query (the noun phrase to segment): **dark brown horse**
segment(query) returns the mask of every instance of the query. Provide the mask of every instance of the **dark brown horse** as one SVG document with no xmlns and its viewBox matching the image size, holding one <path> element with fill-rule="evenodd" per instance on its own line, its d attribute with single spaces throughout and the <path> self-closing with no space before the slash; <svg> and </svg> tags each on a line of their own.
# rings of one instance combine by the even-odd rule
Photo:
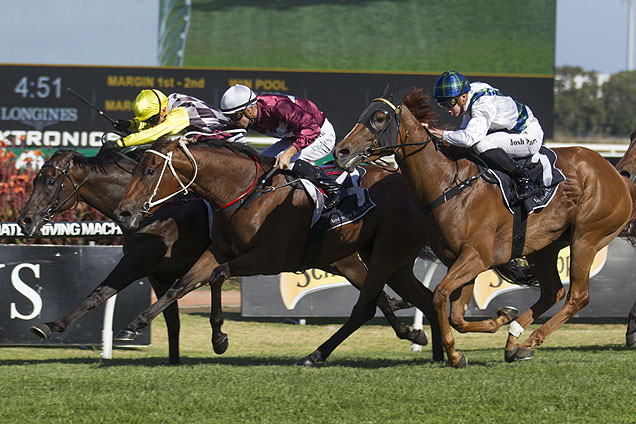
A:
<svg viewBox="0 0 636 424">
<path fill-rule="evenodd" d="M 161 297 L 171 286 L 189 270 L 210 244 L 208 214 L 208 208 L 200 198 L 186 197 L 173 202 L 167 202 L 141 223 L 141 228 L 134 232 L 125 230 L 123 240 L 124 256 L 103 282 L 96 287 L 72 312 L 52 322 L 38 324 L 30 330 L 39 337 L 50 338 L 52 331 L 63 332 L 87 312 L 102 305 L 107 299 L 141 278 L 148 277 L 157 296 Z M 71 150 L 58 150 L 44 165 L 34 180 L 34 191 L 17 221 L 26 235 L 34 235 L 59 212 L 69 209 L 77 202 L 84 201 L 111 219 L 132 177 L 132 171 L 136 162 L 121 155 L 112 153 L 95 157 L 85 157 Z M 411 330 L 394 316 L 392 307 L 404 306 L 383 294 L 379 304 L 399 337 L 420 344 L 427 344 L 426 334 L 418 330 Z M 179 363 L 179 317 L 178 306 L 176 302 L 169 305 L 163 312 L 167 327 L 169 344 L 169 363 Z M 365 265 L 354 255 L 337 263 L 331 271 L 344 275 L 355 284 L 361 284 L 366 273 Z"/>
<path fill-rule="evenodd" d="M 202 253 L 210 244 L 207 206 L 199 199 L 182 199 L 182 201 L 165 205 L 142 223 L 141 228 L 137 232 L 124 231 L 123 242 L 124 255 L 107 277 L 70 313 L 54 321 L 38 324 L 30 329 L 38 337 L 49 338 L 52 332 L 63 332 L 89 311 L 100 306 L 108 299 L 141 278 L 148 277 L 157 296 L 162 296 L 171 285 L 191 268 Z M 86 157 L 71 150 L 58 150 L 43 166 L 34 180 L 34 190 L 17 221 L 26 235 L 36 235 L 43 225 L 54 217 L 56 213 L 69 209 L 77 202 L 83 201 L 110 218 L 124 193 L 136 162 L 117 154 L 109 154 L 96 157 Z M 176 303 L 163 311 L 168 333 L 169 351 L 169 364 L 179 363 L 179 333 L 180 327 L 178 307 Z"/>
<path fill-rule="evenodd" d="M 630 145 L 623 156 L 616 165 L 616 168 L 620 174 L 630 181 L 629 187 L 633 197 L 636 197 L 636 132 L 633 132 L 630 137 Z M 628 314 L 628 324 L 626 334 L 626 345 L 630 347 L 636 344 L 636 301 Z M 625 229 L 621 236 L 627 238 L 634 246 L 636 243 L 636 227 L 635 222 L 631 222 Z"/>
<path fill-rule="evenodd" d="M 219 297 L 221 284 L 229 277 L 279 273 L 303 269 L 313 207 L 303 190 L 296 190 L 287 183 L 284 175 L 273 175 L 263 195 L 253 197 L 249 194 L 259 179 L 272 168 L 273 158 L 262 157 L 251 148 L 236 143 L 214 142 L 187 145 L 181 140 L 156 142 L 144 156 L 135 170 L 131 184 L 115 214 L 121 225 L 134 228 L 156 197 L 164 197 L 180 187 L 189 186 L 214 206 L 213 243 L 191 271 L 148 310 L 140 315 L 124 330 L 124 334 L 135 333 L 146 325 L 169 304 L 186 293 L 209 282 L 212 288 L 212 312 L 213 344 L 227 346 L 227 335 L 220 330 L 223 320 Z M 360 219 L 326 233 L 322 248 L 310 265 L 317 268 L 327 269 L 358 252 L 368 269 L 362 286 L 388 283 L 404 300 L 409 301 L 425 313 L 432 327 L 434 360 L 444 360 L 432 300 L 432 293 L 414 277 L 412 269 L 414 261 L 426 242 L 421 214 L 406 191 L 403 176 L 371 165 L 362 180 L 376 206 Z M 309 356 L 300 360 L 299 364 L 312 366 L 325 360 L 337 345 L 356 329 L 345 326 Z M 373 316 L 380 291 L 371 298 L 359 300 L 353 310 L 364 304 L 363 314 L 365 322 Z M 167 169 L 174 170 L 179 183 L 169 173 Z"/>
<path fill-rule="evenodd" d="M 444 202 L 446 191 L 478 174 L 477 166 L 468 159 L 458 159 L 456 149 L 443 145 L 438 140 L 434 143 L 421 122 L 433 125 L 427 97 L 417 89 L 402 103 L 403 97 L 394 102 L 386 98 L 379 98 L 371 102 L 353 129 L 333 150 L 337 165 L 347 169 L 367 158 L 395 152 L 400 168 L 410 182 L 420 207 L 427 207 L 427 222 L 432 249 L 449 269 L 446 275 L 435 289 L 434 302 L 442 332 L 442 338 L 450 365 L 463 368 L 467 362 L 463 354 L 455 349 L 446 307 L 449 297 L 458 290 L 473 291 L 471 281 L 481 272 L 511 260 L 513 216 L 504 205 L 498 187 L 479 179 L 460 194 Z M 627 183 L 605 159 L 597 153 L 581 147 L 555 149 L 558 156 L 557 166 L 564 171 L 566 179 L 559 187 L 551 203 L 541 211 L 528 216 L 526 240 L 522 255 L 526 255 L 532 271 L 540 282 L 541 293 L 538 301 L 510 325 L 505 357 L 507 361 L 532 358 L 535 346 L 540 346 L 546 337 L 589 302 L 589 273 L 594 255 L 616 237 L 632 216 L 632 199 Z M 564 307 L 538 329 L 523 344 L 518 344 L 518 337 L 527 326 L 565 295 L 558 273 L 556 263 L 559 250 L 568 245 L 571 250 L 571 272 L 570 289 Z"/>
</svg>

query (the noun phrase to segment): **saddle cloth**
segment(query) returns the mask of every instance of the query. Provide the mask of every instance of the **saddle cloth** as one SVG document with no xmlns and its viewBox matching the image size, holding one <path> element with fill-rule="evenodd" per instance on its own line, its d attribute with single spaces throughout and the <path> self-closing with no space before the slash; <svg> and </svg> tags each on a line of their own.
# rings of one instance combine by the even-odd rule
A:
<svg viewBox="0 0 636 424">
<path fill-rule="evenodd" d="M 311 182 L 305 179 L 299 179 L 305 190 L 314 203 L 314 211 L 311 224 L 312 228 L 319 220 L 327 222 L 321 222 L 321 226 L 327 231 L 357 220 L 364 216 L 368 211 L 375 207 L 375 203 L 371 199 L 367 189 L 360 187 L 359 182 L 366 172 L 364 168 L 358 167 L 351 173 L 345 172 L 337 168 L 332 164 L 327 164 L 320 167 L 326 174 L 344 187 L 347 196 L 337 205 L 323 214 L 324 202 L 322 194 Z"/>
<path fill-rule="evenodd" d="M 557 187 L 559 183 L 565 180 L 565 177 L 561 170 L 555 167 L 555 163 L 557 158 L 556 153 L 543 145 L 536 154 L 526 158 L 516 159 L 517 162 L 525 168 L 529 170 L 528 175 L 531 180 L 541 188 L 540 192 L 534 196 L 524 200 L 523 205 L 525 211 L 529 214 L 545 207 L 550 203 L 556 193 Z M 485 180 L 491 183 L 496 183 L 500 188 L 502 192 L 504 202 L 509 211 L 513 214 L 513 204 L 515 197 L 514 181 L 509 175 L 501 171 L 487 168 L 478 163 L 479 168 L 482 175 Z"/>
</svg>

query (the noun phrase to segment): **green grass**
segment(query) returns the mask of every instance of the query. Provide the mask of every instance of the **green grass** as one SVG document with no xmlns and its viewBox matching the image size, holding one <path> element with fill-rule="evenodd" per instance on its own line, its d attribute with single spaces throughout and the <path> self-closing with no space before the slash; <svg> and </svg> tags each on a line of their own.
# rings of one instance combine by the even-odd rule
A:
<svg viewBox="0 0 636 424">
<path fill-rule="evenodd" d="M 636 351 L 623 347 L 625 325 L 565 325 L 551 336 L 530 361 L 508 364 L 503 361 L 504 331 L 493 335 L 457 334 L 457 346 L 469 358 L 469 368 L 458 371 L 431 361 L 430 346 L 413 353 L 408 342 L 396 340 L 390 328 L 377 321 L 363 328 L 335 351 L 325 367 L 314 369 L 297 368 L 294 361 L 310 352 L 336 330 L 339 324 L 334 320 L 314 320 L 317 324 L 305 326 L 288 325 L 274 319 L 253 321 L 228 313 L 225 328 L 230 337 L 230 348 L 222 357 L 211 353 L 207 316 L 186 313 L 182 317 L 182 366 L 167 366 L 165 328 L 161 319 L 153 324 L 153 345 L 147 348 L 115 349 L 113 360 L 100 360 L 98 351 L 66 348 L 0 348 L 0 423 L 86 423 L 105 422 L 140 423 L 389 423 L 490 423 L 633 422 L 636 412 L 632 389 L 636 371 Z"/>
<path fill-rule="evenodd" d="M 535 0 L 521 3 L 505 0 L 431 0 L 403 1 L 380 0 L 343 2 L 333 1 L 246 0 L 237 2 L 194 0 L 192 18 L 187 40 L 184 65 L 210 67 L 394 72 L 437 73 L 453 68 L 468 74 L 519 74 L 552 75 L 554 65 L 556 0 Z"/>
</svg>

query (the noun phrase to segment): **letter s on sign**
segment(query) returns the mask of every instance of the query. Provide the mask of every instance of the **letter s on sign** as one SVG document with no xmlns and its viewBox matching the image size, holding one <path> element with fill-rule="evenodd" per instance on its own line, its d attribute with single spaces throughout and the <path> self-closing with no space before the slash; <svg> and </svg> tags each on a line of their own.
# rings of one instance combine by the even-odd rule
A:
<svg viewBox="0 0 636 424">
<path fill-rule="evenodd" d="M 39 293 L 22 281 L 19 276 L 19 271 L 24 268 L 28 268 L 32 270 L 36 278 L 40 279 L 40 265 L 38 264 L 23 263 L 14 268 L 11 273 L 11 280 L 12 284 L 17 291 L 29 299 L 33 305 L 33 312 L 27 315 L 20 314 L 17 310 L 15 303 L 11 303 L 10 318 L 13 319 L 18 318 L 24 320 L 30 320 L 39 315 L 42 309 L 42 300 Z"/>
</svg>

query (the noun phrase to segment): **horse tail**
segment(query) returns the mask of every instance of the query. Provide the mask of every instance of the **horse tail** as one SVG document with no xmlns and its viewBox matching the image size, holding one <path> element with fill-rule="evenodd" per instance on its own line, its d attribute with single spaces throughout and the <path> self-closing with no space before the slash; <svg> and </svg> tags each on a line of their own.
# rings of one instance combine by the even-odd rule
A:
<svg viewBox="0 0 636 424">
<path fill-rule="evenodd" d="M 430 124 L 434 124 L 438 116 L 430 102 L 428 96 L 424 93 L 422 88 L 416 88 L 408 94 L 403 103 L 419 122 Z"/>
<path fill-rule="evenodd" d="M 626 239 L 628 241 L 636 248 L 636 184 L 625 177 L 625 181 L 631 197 L 632 201 L 632 212 L 629 220 L 627 224 L 620 234 L 619 237 Z"/>
</svg>

